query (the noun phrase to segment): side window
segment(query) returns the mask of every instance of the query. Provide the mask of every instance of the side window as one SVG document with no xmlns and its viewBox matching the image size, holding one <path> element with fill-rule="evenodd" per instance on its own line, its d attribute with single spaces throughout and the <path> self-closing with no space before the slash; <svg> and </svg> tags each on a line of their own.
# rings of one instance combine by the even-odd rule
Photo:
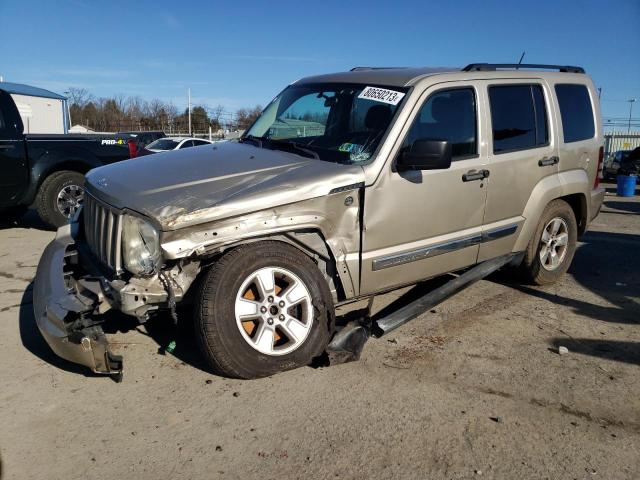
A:
<svg viewBox="0 0 640 480">
<path fill-rule="evenodd" d="M 506 85 L 489 87 L 489 92 L 493 139 L 493 152 L 497 153 L 534 148 L 548 144 L 548 124 L 543 91 L 541 85 Z"/>
<path fill-rule="evenodd" d="M 423 139 L 440 140 L 447 140 L 452 146 L 452 155 L 454 160 L 477 154 L 477 121 L 475 91 L 471 88 L 460 88 L 456 89 L 438 91 L 429 97 L 423 105 L 409 131 L 402 148 L 409 148 L 414 141 Z"/>
<path fill-rule="evenodd" d="M 5 124 L 2 110 L 0 107 L 0 130 L 4 130 L 5 128 Z"/>
<path fill-rule="evenodd" d="M 188 148 L 193 146 L 193 141 L 191 140 L 187 140 L 189 141 L 185 141 L 180 147 L 180 149 L 183 149 Z"/>
<path fill-rule="evenodd" d="M 568 143 L 593 138 L 595 131 L 593 116 L 593 112 L 588 90 L 585 85 L 573 84 L 556 84 L 555 89 L 559 104 L 562 121 L 564 142 Z"/>
<path fill-rule="evenodd" d="M 207 142 L 199 140 L 193 140 L 194 146 L 200 146 L 208 144 L 210 142 Z"/>
</svg>

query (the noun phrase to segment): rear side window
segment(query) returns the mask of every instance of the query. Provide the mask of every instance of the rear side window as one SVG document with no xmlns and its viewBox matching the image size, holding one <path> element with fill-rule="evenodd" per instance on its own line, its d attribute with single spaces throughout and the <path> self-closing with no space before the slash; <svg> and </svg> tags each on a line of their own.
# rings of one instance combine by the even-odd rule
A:
<svg viewBox="0 0 640 480">
<path fill-rule="evenodd" d="M 578 84 L 556 84 L 555 89 L 559 104 L 562 121 L 564 142 L 568 143 L 593 138 L 595 131 L 592 106 L 587 86 Z"/>
<path fill-rule="evenodd" d="M 451 144 L 453 160 L 457 160 L 477 154 L 477 137 L 476 104 L 475 93 L 472 88 L 458 88 L 439 91 L 430 96 L 423 105 L 406 138 L 403 147 L 408 148 L 415 140 L 446 140 Z"/>
<path fill-rule="evenodd" d="M 548 144 L 548 124 L 543 90 L 540 85 L 506 85 L 489 87 L 489 91 L 493 136 L 493 152 L 497 153 L 534 148 Z"/>
</svg>

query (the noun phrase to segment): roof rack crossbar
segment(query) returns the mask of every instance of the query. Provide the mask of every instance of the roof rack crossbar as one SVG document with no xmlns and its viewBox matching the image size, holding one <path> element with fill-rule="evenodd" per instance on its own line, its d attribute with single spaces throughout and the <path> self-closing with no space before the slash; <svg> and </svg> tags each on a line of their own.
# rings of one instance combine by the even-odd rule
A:
<svg viewBox="0 0 640 480">
<path fill-rule="evenodd" d="M 555 65 L 533 64 L 510 64 L 476 63 L 472 63 L 463 68 L 462 71 L 494 71 L 500 69 L 536 69 L 557 70 L 561 72 L 574 73 L 585 73 L 585 70 L 581 67 L 565 65 Z"/>
</svg>

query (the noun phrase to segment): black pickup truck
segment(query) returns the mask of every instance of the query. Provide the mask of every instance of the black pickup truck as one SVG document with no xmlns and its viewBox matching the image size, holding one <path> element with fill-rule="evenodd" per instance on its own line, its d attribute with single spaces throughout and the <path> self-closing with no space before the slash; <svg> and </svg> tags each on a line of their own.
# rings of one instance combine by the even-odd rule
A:
<svg viewBox="0 0 640 480">
<path fill-rule="evenodd" d="M 55 227 L 61 226 L 71 218 L 83 200 L 84 174 L 92 168 L 133 157 L 137 154 L 135 142 L 128 142 L 135 136 L 128 134 L 102 135 L 30 134 L 24 135 L 23 124 L 16 106 L 11 96 L 0 88 L 0 222 L 2 223 L 19 218 L 31 204 L 35 204 L 39 215 L 46 224 Z"/>
</svg>

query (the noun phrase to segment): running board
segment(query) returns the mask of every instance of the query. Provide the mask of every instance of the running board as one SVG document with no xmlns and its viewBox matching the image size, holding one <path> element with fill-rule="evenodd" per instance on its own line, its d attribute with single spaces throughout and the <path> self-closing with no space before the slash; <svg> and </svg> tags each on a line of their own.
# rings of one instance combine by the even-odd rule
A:
<svg viewBox="0 0 640 480">
<path fill-rule="evenodd" d="M 511 262 L 516 262 L 522 258 L 522 253 L 515 254 L 513 253 L 483 262 L 419 298 L 381 318 L 377 319 L 368 315 L 360 319 L 348 323 L 335 334 L 327 349 L 330 364 L 338 364 L 358 360 L 369 337 L 379 338 L 405 324 L 469 286 L 485 277 Z"/>
</svg>

